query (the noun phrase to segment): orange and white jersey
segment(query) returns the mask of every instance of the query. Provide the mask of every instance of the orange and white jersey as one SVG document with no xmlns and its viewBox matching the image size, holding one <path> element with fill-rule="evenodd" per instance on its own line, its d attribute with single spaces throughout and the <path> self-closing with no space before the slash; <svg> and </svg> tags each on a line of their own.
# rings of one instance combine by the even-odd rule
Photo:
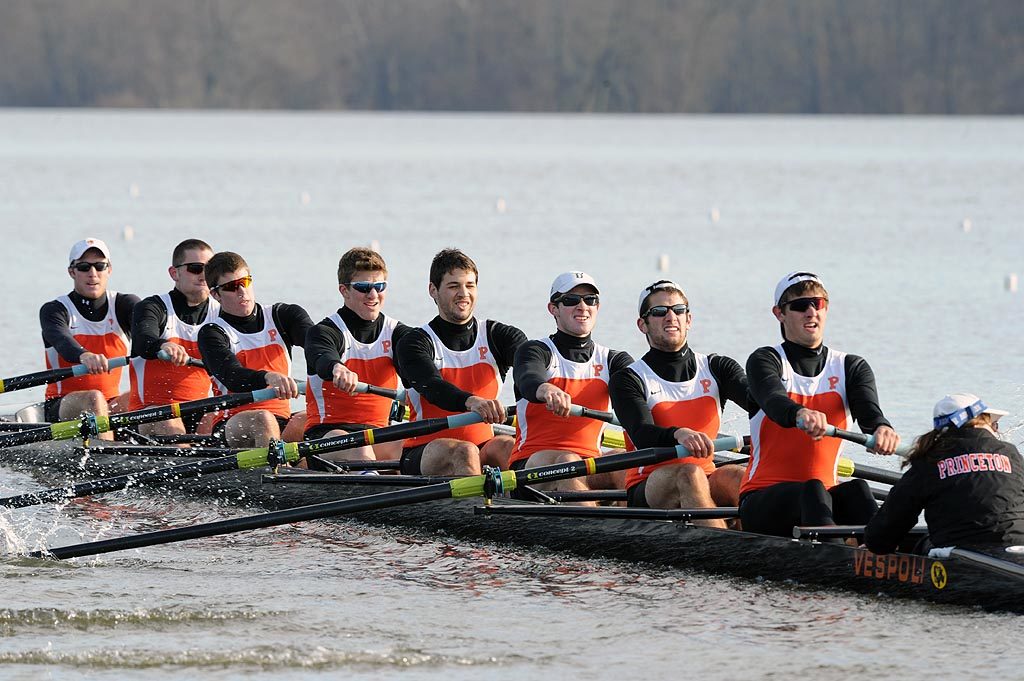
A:
<svg viewBox="0 0 1024 681">
<path fill-rule="evenodd" d="M 720 427 L 722 411 L 719 385 L 710 369 L 709 357 L 695 352 L 696 372 L 691 380 L 683 382 L 673 382 L 663 379 L 641 359 L 628 367 L 641 379 L 647 404 L 656 425 L 666 427 L 683 427 L 706 434 L 711 439 L 716 438 Z M 632 487 L 647 479 L 655 469 L 665 466 L 683 464 L 695 464 L 709 475 L 715 471 L 714 457 L 686 457 L 632 469 L 627 472 L 626 489 Z M 636 447 L 626 434 L 627 451 L 634 451 Z"/>
<path fill-rule="evenodd" d="M 430 339 L 434 348 L 434 362 L 444 380 L 475 396 L 487 399 L 497 399 L 501 388 L 501 379 L 499 367 L 487 342 L 487 322 L 481 320 L 477 326 L 477 335 L 472 347 L 463 351 L 455 351 L 446 347 L 428 324 L 421 327 Z M 452 438 L 480 445 L 494 437 L 490 424 L 481 423 L 405 440 L 404 448 L 412 448 L 440 438 Z M 408 391 L 410 411 L 410 421 L 449 416 L 458 413 L 444 410 L 432 404 L 411 387 Z"/>
<path fill-rule="evenodd" d="M 827 437 L 816 442 L 799 428 L 784 428 L 768 418 L 762 409 L 750 419 L 751 455 L 741 486 L 741 494 L 783 482 L 802 482 L 817 478 L 828 488 L 837 485 L 837 469 L 841 440 Z M 773 348 L 782 360 L 782 383 L 790 399 L 812 410 L 823 412 L 829 423 L 844 430 L 851 421 L 846 390 L 845 353 L 829 350 L 823 369 L 818 375 L 811 377 L 802 376 L 794 372 L 781 345 Z"/>
<path fill-rule="evenodd" d="M 522 397 L 517 404 L 517 418 L 516 441 L 508 463 L 525 460 L 538 451 L 549 450 L 569 451 L 584 457 L 594 457 L 600 455 L 600 445 L 604 423 L 598 420 L 582 417 L 559 417 L 550 412 L 544 403 L 531 402 Z M 550 338 L 544 338 L 540 341 L 546 345 L 551 354 L 546 373 L 546 382 L 554 385 L 569 394 L 573 404 L 600 411 L 608 411 L 610 407 L 608 384 L 610 376 L 609 361 L 610 349 L 595 343 L 590 361 L 579 363 L 563 358 Z"/>
<path fill-rule="evenodd" d="M 229 340 L 232 351 L 244 367 L 258 371 L 271 371 L 290 376 L 291 368 L 291 360 L 288 348 L 274 322 L 271 306 L 262 306 L 264 328 L 256 333 L 248 334 L 239 332 L 219 316 L 210 321 L 224 330 Z M 228 417 L 245 410 L 266 410 L 285 419 L 290 417 L 290 402 L 286 399 L 274 399 L 230 409 Z M 214 393 L 218 396 L 230 392 L 214 375 L 213 380 Z"/>
<path fill-rule="evenodd" d="M 128 355 L 129 338 L 118 322 L 115 309 L 116 291 L 107 291 L 107 314 L 103 319 L 95 322 L 83 317 L 66 294 L 55 299 L 66 308 L 69 318 L 69 328 L 73 337 L 87 352 L 104 355 L 109 359 Z M 88 374 L 49 384 L 45 393 L 46 400 L 64 396 L 75 391 L 99 390 L 108 401 L 120 395 L 120 382 L 122 369 L 118 367 L 104 374 Z M 59 355 L 55 347 L 45 348 L 46 367 L 50 369 L 74 366 Z"/>
<path fill-rule="evenodd" d="M 389 398 L 368 394 L 349 395 L 338 390 L 330 381 L 326 382 L 314 373 L 307 377 L 306 408 L 307 417 L 306 428 L 322 424 L 363 424 L 380 427 L 388 425 L 392 402 Z M 398 321 L 385 316 L 379 336 L 373 343 L 367 344 L 357 341 L 339 314 L 335 311 L 326 319 L 342 333 L 345 343 L 345 349 L 341 356 L 342 363 L 359 377 L 360 382 L 392 389 L 398 388 L 398 378 L 393 359 L 393 334 Z"/>
<path fill-rule="evenodd" d="M 129 409 L 134 410 L 149 406 L 162 405 L 205 398 L 211 394 L 212 385 L 210 375 L 201 367 L 186 366 L 180 367 L 163 360 L 148 360 L 141 357 L 132 357 L 130 367 L 131 388 Z M 193 325 L 183 322 L 176 314 L 169 294 L 165 293 L 159 296 L 167 312 L 167 321 L 160 335 L 161 340 L 182 346 L 190 356 L 196 359 L 202 358 L 197 341 L 200 328 L 205 324 L 214 320 L 219 314 L 220 305 L 215 299 L 209 298 L 206 316 L 199 324 Z"/>
</svg>

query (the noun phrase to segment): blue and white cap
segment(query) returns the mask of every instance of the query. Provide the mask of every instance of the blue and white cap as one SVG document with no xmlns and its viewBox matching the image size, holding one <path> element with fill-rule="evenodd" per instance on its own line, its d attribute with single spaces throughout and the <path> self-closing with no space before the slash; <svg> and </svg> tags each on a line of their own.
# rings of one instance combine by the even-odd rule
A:
<svg viewBox="0 0 1024 681">
<path fill-rule="evenodd" d="M 1002 410 L 988 408 L 986 404 L 976 395 L 968 393 L 955 393 L 943 397 L 935 406 L 933 412 L 933 424 L 935 429 L 951 426 L 959 428 L 977 416 L 984 413 L 990 414 L 994 423 L 1010 412 Z"/>
</svg>

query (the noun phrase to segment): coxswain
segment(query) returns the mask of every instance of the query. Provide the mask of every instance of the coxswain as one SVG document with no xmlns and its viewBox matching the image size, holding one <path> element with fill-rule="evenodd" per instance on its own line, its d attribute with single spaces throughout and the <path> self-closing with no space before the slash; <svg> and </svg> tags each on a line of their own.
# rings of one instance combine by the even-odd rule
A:
<svg viewBox="0 0 1024 681">
<path fill-rule="evenodd" d="M 865 480 L 856 479 L 838 485 L 837 468 L 841 440 L 824 437 L 827 424 L 845 430 L 854 419 L 865 433 L 875 434 L 875 454 L 893 454 L 900 440 L 880 409 L 873 371 L 863 358 L 826 348 L 823 339 L 829 308 L 829 296 L 819 276 L 809 272 L 794 272 L 780 279 L 774 291 L 772 313 L 780 324 L 783 343 L 757 349 L 747 360 L 746 371 L 752 400 L 750 406 L 751 457 L 741 485 L 740 516 L 744 530 L 789 537 L 795 525 L 866 524 L 878 509 Z"/>
<path fill-rule="evenodd" d="M 113 269 L 108 246 L 100 239 L 88 238 L 77 242 L 70 248 L 68 272 L 73 281 L 73 291 L 43 305 L 40 310 L 40 321 L 47 369 L 83 364 L 88 370 L 88 374 L 49 384 L 45 392 L 44 419 L 49 422 L 72 420 L 85 411 L 101 417 L 127 408 L 127 395 L 120 395 L 121 367 L 108 371 L 108 359 L 127 356 L 129 350 L 132 310 L 139 301 L 138 296 L 108 290 L 108 282 Z M 108 432 L 98 436 L 103 439 L 113 439 L 113 433 Z"/>
<path fill-rule="evenodd" d="M 338 289 L 343 300 L 343 306 L 309 330 L 304 348 L 308 374 L 306 396 L 306 420 L 304 438 L 308 440 L 335 436 L 389 425 L 393 402 L 390 398 L 369 394 L 356 394 L 354 390 L 359 382 L 396 390 L 399 382 L 394 362 L 394 346 L 411 328 L 382 313 L 388 290 L 388 267 L 380 254 L 369 248 L 357 247 L 347 251 L 340 258 L 337 271 Z M 379 460 L 399 459 L 403 442 L 395 441 L 323 455 L 328 460 Z"/>
<path fill-rule="evenodd" d="M 582 271 L 569 271 L 558 275 L 551 285 L 546 307 L 555 322 L 556 332 L 546 338 L 525 342 L 516 353 L 513 374 L 518 393 L 516 441 L 508 463 L 513 471 L 600 456 L 604 423 L 595 419 L 568 416 L 572 404 L 606 413 L 610 410 L 609 379 L 633 363 L 629 353 L 610 349 L 595 342 L 591 337 L 600 309 L 600 292 L 594 279 Z M 622 489 L 625 473 L 618 471 L 536 485 L 539 490 L 580 491 L 591 489 Z"/>
<path fill-rule="evenodd" d="M 206 369 L 212 376 L 215 393 L 248 392 L 269 387 L 275 389 L 280 398 L 231 409 L 226 414 L 218 414 L 213 432 L 223 428 L 227 444 L 236 447 L 263 447 L 272 439 L 280 439 L 291 415 L 289 399 L 299 396 L 297 384 L 291 376 L 291 350 L 294 345 L 303 346 L 312 322 L 304 309 L 297 305 L 282 303 L 262 305 L 256 303 L 251 270 L 244 259 L 235 252 L 219 252 L 206 263 L 205 276 L 211 295 L 221 306 L 220 315 L 199 330 L 198 343 Z"/>
<path fill-rule="evenodd" d="M 693 320 L 688 298 L 680 285 L 670 280 L 659 280 L 640 291 L 638 328 L 646 337 L 650 349 L 643 357 L 611 378 L 610 389 L 612 405 L 625 431 L 628 449 L 684 445 L 694 456 L 628 470 L 626 477 L 627 500 L 630 507 L 671 508 L 711 508 L 717 506 L 737 506 L 744 468 L 730 463 L 716 468 L 712 440 L 719 432 L 725 401 L 730 400 L 747 412 L 749 399 L 746 375 L 737 361 L 724 355 L 695 353 L 688 344 L 688 334 Z M 713 519 L 693 521 L 706 526 L 725 528 L 725 521 Z"/>
<path fill-rule="evenodd" d="M 471 258 L 458 249 L 445 249 L 435 255 L 430 268 L 428 292 L 439 310 L 437 316 L 421 328 L 411 330 L 399 342 L 396 355 L 400 374 L 409 389 L 410 418 L 414 421 L 472 411 L 482 416 L 482 423 L 405 440 L 401 459 L 401 472 L 415 475 L 479 475 L 482 464 L 505 469 L 514 440 L 511 436 L 494 434 L 491 425 L 506 420 L 506 410 L 498 398 L 502 383 L 525 336 L 518 328 L 491 320 L 479 321 L 473 316 L 477 297 L 478 269 Z"/>
<path fill-rule="evenodd" d="M 918 519 L 923 509 L 928 529 L 928 540 L 917 548 L 926 553 L 929 548 L 953 546 L 1000 549 L 1005 546 L 1024 545 L 1024 461 L 1015 446 L 1000 439 L 998 421 L 1009 412 L 990 408 L 974 394 L 959 393 L 946 396 L 935 405 L 933 412 L 933 429 L 916 439 L 906 464 L 910 467 L 890 490 L 884 503 L 867 525 L 864 542 L 871 551 L 882 554 L 895 550 Z"/>
<path fill-rule="evenodd" d="M 147 407 L 197 400 L 210 396 L 212 388 L 210 376 L 202 367 L 190 365 L 190 360 L 201 359 L 197 339 L 200 328 L 218 316 L 220 305 L 211 299 L 205 277 L 205 266 L 213 255 L 213 250 L 206 242 L 198 239 L 186 239 L 174 247 L 168 273 L 174 284 L 170 292 L 147 297 L 135 306 L 132 322 L 132 343 L 130 409 L 135 410 Z M 195 433 L 203 414 L 139 425 L 139 431 L 145 435 L 162 435 Z M 167 359 L 157 358 L 162 353 Z"/>
</svg>

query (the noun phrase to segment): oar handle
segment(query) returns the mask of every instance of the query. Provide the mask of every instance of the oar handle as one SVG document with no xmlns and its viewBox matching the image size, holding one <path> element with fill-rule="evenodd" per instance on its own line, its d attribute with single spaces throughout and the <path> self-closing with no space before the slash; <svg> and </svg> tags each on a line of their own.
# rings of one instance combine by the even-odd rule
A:
<svg viewBox="0 0 1024 681">
<path fill-rule="evenodd" d="M 583 417 L 602 421 L 614 425 L 621 426 L 621 424 L 613 413 L 604 411 L 596 410 L 573 404 L 570 408 L 570 416 Z"/>
<path fill-rule="evenodd" d="M 357 382 L 355 390 L 356 393 L 371 394 L 386 397 L 399 402 L 404 402 L 408 392 L 404 389 L 395 390 L 361 382 Z"/>
<path fill-rule="evenodd" d="M 826 425 L 826 436 L 833 437 L 860 444 L 870 450 L 874 449 L 876 445 L 876 440 L 875 436 L 837 428 L 831 425 Z M 901 445 L 896 450 L 895 454 L 905 457 L 909 455 L 912 447 L 905 445 Z"/>
<path fill-rule="evenodd" d="M 115 357 L 107 359 L 108 370 L 126 366 L 128 362 L 128 357 Z M 88 368 L 83 364 L 79 364 L 72 367 L 72 376 L 76 377 L 85 375 L 89 372 Z"/>
<path fill-rule="evenodd" d="M 190 357 L 186 363 L 186 366 L 198 367 L 199 368 L 204 368 L 205 366 L 202 360 Z M 170 354 L 163 350 L 160 350 L 157 354 L 157 358 L 163 361 L 171 361 Z"/>
</svg>

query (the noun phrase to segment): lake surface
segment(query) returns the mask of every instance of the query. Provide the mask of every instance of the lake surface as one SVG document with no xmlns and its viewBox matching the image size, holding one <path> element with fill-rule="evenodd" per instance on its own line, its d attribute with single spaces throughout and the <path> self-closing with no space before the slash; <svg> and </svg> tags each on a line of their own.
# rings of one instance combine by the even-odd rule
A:
<svg viewBox="0 0 1024 681">
<path fill-rule="evenodd" d="M 598 341 L 641 355 L 645 344 L 634 323 L 638 290 L 666 274 L 685 285 L 694 313 L 691 346 L 744 360 L 754 348 L 778 341 L 770 300 L 776 280 L 791 269 L 821 274 L 832 297 L 826 344 L 866 357 L 876 372 L 883 408 L 905 438 L 929 429 L 931 405 L 946 392 L 971 391 L 1012 414 L 1002 420 L 1009 440 L 1019 445 L 1024 401 L 1021 377 L 1022 297 L 1005 289 L 1007 274 L 1023 274 L 1024 121 L 1015 118 L 685 117 L 98 112 L 0 111 L 0 224 L 8 249 L 2 376 L 42 369 L 37 308 L 70 288 L 64 259 L 72 242 L 88 235 L 104 238 L 113 249 L 112 289 L 147 295 L 169 289 L 169 252 L 181 239 L 195 236 L 244 255 L 253 269 L 258 300 L 300 303 L 318 320 L 339 305 L 334 269 L 344 249 L 376 240 L 390 267 L 387 312 L 414 325 L 435 314 L 426 290 L 430 257 L 446 245 L 462 247 L 481 267 L 478 315 L 514 323 L 534 338 L 552 332 L 545 304 L 549 283 L 561 270 L 584 269 L 602 285 Z M 0 512 L 0 531 L 9 557 L 0 558 L 0 678 L 125 678 L 356 675 L 382 678 L 667 677 L 681 670 L 707 679 L 788 678 L 800 672 L 829 680 L 865 673 L 910 678 L 938 669 L 960 678 L 1018 677 L 1015 650 L 1024 629 L 1018 617 L 731 579 L 634 564 L 582 560 L 485 545 L 461 545 L 344 522 L 322 522 L 55 564 L 11 558 L 10 552 L 238 515 L 244 511 L 183 500 L 116 494 L 61 507 Z M 38 488 L 34 479 L 0 467 L 0 494 Z M 42 396 L 36 389 L 0 396 L 2 412 Z M 725 430 L 746 431 L 745 417 L 730 406 Z M 847 456 L 879 466 L 895 465 L 850 448 Z"/>
</svg>

